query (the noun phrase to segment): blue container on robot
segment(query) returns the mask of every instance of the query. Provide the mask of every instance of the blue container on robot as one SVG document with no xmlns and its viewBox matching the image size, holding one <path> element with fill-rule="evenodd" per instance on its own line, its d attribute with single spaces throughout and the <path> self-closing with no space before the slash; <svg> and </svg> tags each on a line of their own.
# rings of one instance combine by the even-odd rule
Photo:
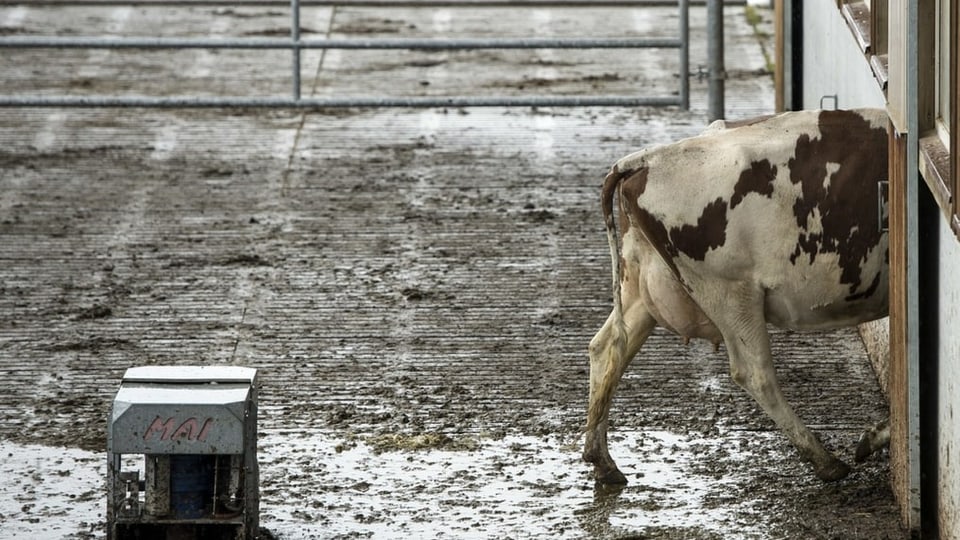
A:
<svg viewBox="0 0 960 540">
<path fill-rule="evenodd" d="M 171 509 L 174 517 L 185 519 L 195 519 L 209 516 L 207 509 L 212 503 L 214 478 L 214 456 L 198 455 L 170 455 L 170 477 Z"/>
</svg>

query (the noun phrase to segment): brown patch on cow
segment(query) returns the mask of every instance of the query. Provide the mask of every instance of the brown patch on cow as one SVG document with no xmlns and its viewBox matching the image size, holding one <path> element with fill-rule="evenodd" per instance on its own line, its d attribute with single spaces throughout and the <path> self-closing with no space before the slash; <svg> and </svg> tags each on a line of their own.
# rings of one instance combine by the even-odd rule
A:
<svg viewBox="0 0 960 540">
<path fill-rule="evenodd" d="M 639 199 L 646 189 L 648 178 L 648 170 L 644 168 L 634 172 L 620 184 L 620 200 L 624 217 L 621 221 L 622 234 L 625 234 L 631 225 L 637 226 L 647 241 L 658 253 L 680 282 L 684 281 L 674 260 L 681 252 L 694 260 L 704 260 L 707 251 L 722 246 L 726 240 L 727 214 L 727 203 L 720 197 L 706 206 L 694 226 L 688 224 L 668 229 L 660 219 L 639 205 Z"/>
<path fill-rule="evenodd" d="M 723 246 L 726 240 L 727 214 L 727 204 L 722 198 L 718 198 L 705 207 L 695 226 L 687 225 L 672 228 L 669 235 L 673 245 L 673 252 L 681 252 L 695 260 L 704 261 L 707 251 Z"/>
<path fill-rule="evenodd" d="M 639 206 L 638 199 L 645 191 L 648 179 L 648 169 L 642 168 L 635 171 L 624 181 L 620 185 L 620 199 L 622 215 L 621 224 L 621 233 L 625 235 L 631 225 L 637 226 L 650 245 L 656 250 L 678 280 L 683 281 L 678 269 L 673 259 L 677 254 L 676 250 L 671 247 L 668 231 L 661 221 L 644 209 Z"/>
<path fill-rule="evenodd" d="M 627 226 L 631 216 L 637 220 L 637 224 L 651 243 L 655 245 L 663 245 L 667 243 L 668 237 L 665 227 L 654 217 L 645 210 L 639 207 L 638 199 L 645 192 L 649 172 L 647 168 L 641 168 L 620 184 L 620 198 L 622 210 L 624 217 L 622 227 Z M 626 233 L 626 228 L 622 231 Z"/>
<path fill-rule="evenodd" d="M 637 200 L 645 191 L 648 179 L 648 168 L 642 168 L 635 171 L 628 171 L 629 176 L 620 184 L 620 194 L 621 204 L 624 210 L 637 206 Z M 629 219 L 625 216 L 635 215 L 627 212 L 621 220 L 621 234 L 625 235 L 630 227 Z"/>
<path fill-rule="evenodd" d="M 774 188 L 773 183 L 777 174 L 777 167 L 772 165 L 769 160 L 765 159 L 760 161 L 752 162 L 750 168 L 742 171 L 739 179 L 734 188 L 734 193 L 730 201 L 730 210 L 734 209 L 745 197 L 748 193 L 757 193 L 771 198 Z"/>
<path fill-rule="evenodd" d="M 880 273 L 878 272 L 868 288 L 864 291 L 856 294 L 852 294 L 845 298 L 848 301 L 853 301 L 868 298 L 874 294 L 878 288 L 880 283 Z"/>
<path fill-rule="evenodd" d="M 845 299 L 852 301 L 872 293 L 873 285 L 861 292 L 861 266 L 870 252 L 882 240 L 878 224 L 878 209 L 874 199 L 879 181 L 887 179 L 887 133 L 885 128 L 874 128 L 859 114 L 848 111 L 822 111 L 819 116 L 820 138 L 812 138 L 807 135 L 800 136 L 796 144 L 795 155 L 789 162 L 791 182 L 801 185 L 801 194 L 794 204 L 794 214 L 799 227 L 806 232 L 815 213 L 819 214 L 823 233 L 800 232 L 791 261 L 794 265 L 802 254 L 808 254 L 811 264 L 820 253 L 838 253 L 841 270 L 841 283 L 850 285 L 850 295 Z M 839 167 L 826 184 L 828 163 Z"/>
</svg>

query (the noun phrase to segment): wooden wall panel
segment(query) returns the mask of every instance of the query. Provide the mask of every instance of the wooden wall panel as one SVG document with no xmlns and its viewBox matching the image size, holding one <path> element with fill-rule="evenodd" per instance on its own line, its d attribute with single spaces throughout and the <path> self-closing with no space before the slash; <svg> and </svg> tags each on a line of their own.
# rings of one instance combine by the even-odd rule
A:
<svg viewBox="0 0 960 540">
<path fill-rule="evenodd" d="M 906 134 L 907 127 L 908 105 L 907 101 L 908 89 L 907 68 L 908 64 L 906 40 L 909 39 L 907 29 L 907 14 L 908 2 L 904 0 L 889 0 L 888 5 L 888 33 L 887 37 L 888 53 L 888 66 L 887 109 L 895 128 L 901 132 Z"/>
<path fill-rule="evenodd" d="M 911 481 L 910 429 L 908 368 L 907 359 L 907 226 L 906 216 L 907 138 L 891 128 L 889 151 L 890 196 L 889 201 L 890 297 L 890 361 L 889 382 L 891 425 L 891 438 L 890 451 L 892 488 L 900 505 L 902 522 L 906 525 L 915 527 L 916 511 L 913 507 L 916 499 L 913 495 Z"/>
</svg>

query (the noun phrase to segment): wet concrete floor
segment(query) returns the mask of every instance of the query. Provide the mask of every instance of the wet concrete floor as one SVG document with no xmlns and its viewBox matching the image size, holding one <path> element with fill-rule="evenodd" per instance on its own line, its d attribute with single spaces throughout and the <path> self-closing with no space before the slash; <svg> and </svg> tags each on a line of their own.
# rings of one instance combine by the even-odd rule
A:
<svg viewBox="0 0 960 540">
<path fill-rule="evenodd" d="M 282 110 L 0 109 L 0 329 L 0 448 L 5 459 L 0 480 L 0 538 L 87 538 L 103 536 L 105 421 L 123 369 L 142 364 L 237 364 L 261 368 L 262 526 L 278 538 L 902 538 L 889 488 L 887 456 L 877 456 L 837 485 L 817 482 L 756 405 L 728 379 L 724 354 L 657 332 L 628 371 L 614 405 L 611 449 L 631 483 L 622 491 L 595 490 L 578 448 L 587 395 L 587 343 L 610 310 L 607 249 L 598 204 L 599 184 L 611 162 L 634 149 L 695 134 L 705 126 L 705 80 L 693 79 L 692 111 L 643 108 L 506 108 L 292 111 Z M 305 95 L 482 95 L 671 93 L 677 81 L 674 51 L 537 51 L 454 52 L 313 51 L 304 54 Z M 282 52 L 158 51 L 6 51 L 0 61 L 0 93 L 286 95 L 290 57 Z M 677 14 L 670 7 L 630 9 L 515 9 L 305 8 L 303 32 L 329 36 L 672 35 Z M 786 393 L 802 417 L 846 459 L 862 427 L 885 417 L 885 404 L 854 330 L 820 334 L 776 333 L 774 349 Z M 287 12 L 280 7 L 20 7 L 0 6 L 0 33 L 18 34 L 274 36 L 286 29 Z M 743 117 L 772 112 L 772 85 L 759 42 L 740 5 L 726 8 L 729 117 Z M 692 68 L 705 64 L 704 7 L 692 9 Z"/>
</svg>

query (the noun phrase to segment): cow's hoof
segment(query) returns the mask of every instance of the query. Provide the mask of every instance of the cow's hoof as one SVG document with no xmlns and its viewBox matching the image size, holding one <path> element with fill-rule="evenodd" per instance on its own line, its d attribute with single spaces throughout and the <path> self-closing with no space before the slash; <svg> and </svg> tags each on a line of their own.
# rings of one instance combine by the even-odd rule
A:
<svg viewBox="0 0 960 540">
<path fill-rule="evenodd" d="M 890 431 L 888 419 L 865 431 L 860 438 L 856 447 L 855 456 L 855 461 L 858 463 L 865 461 L 869 456 L 885 447 L 889 446 Z"/>
<path fill-rule="evenodd" d="M 625 476 L 615 467 L 603 471 L 598 468 L 595 469 L 595 479 L 598 484 L 620 486 L 627 484 L 627 480 Z"/>
<path fill-rule="evenodd" d="M 816 470 L 816 475 L 822 480 L 828 482 L 838 481 L 846 477 L 850 472 L 851 468 L 842 461 L 834 459 L 833 461 L 824 466 L 818 467 Z"/>
<path fill-rule="evenodd" d="M 855 455 L 854 459 L 856 463 L 861 463 L 864 461 L 875 451 L 873 447 L 872 442 L 867 433 L 864 433 L 858 442 L 855 452 Z"/>
</svg>

